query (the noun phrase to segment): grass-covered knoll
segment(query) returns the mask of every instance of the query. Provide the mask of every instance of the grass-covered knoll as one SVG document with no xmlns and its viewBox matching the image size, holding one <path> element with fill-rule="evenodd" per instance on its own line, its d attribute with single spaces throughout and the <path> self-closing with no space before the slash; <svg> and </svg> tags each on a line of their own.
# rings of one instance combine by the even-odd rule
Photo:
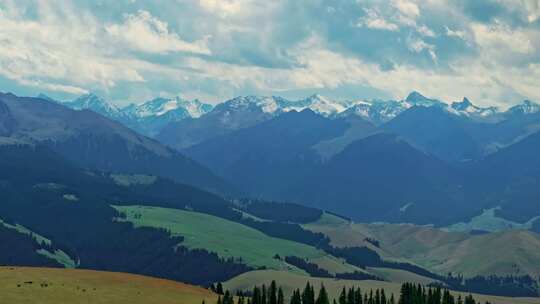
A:
<svg viewBox="0 0 540 304">
<path fill-rule="evenodd" d="M 445 228 L 446 230 L 451 231 L 461 231 L 468 232 L 477 230 L 478 231 L 496 232 L 509 230 L 514 229 L 521 229 L 526 230 L 532 228 L 535 221 L 540 219 L 540 216 L 537 216 L 524 223 L 520 223 L 505 219 L 497 216 L 496 212 L 502 208 L 497 207 L 495 208 L 487 209 L 481 214 L 472 218 L 467 222 L 462 222 L 454 224 Z"/>
<path fill-rule="evenodd" d="M 477 235 L 461 232 L 452 232 L 427 226 L 421 226 L 409 224 L 363 224 L 349 222 L 326 213 L 319 221 L 305 225 L 304 227 L 315 232 L 321 232 L 328 236 L 334 246 L 342 247 L 353 246 L 367 246 L 375 250 L 383 257 L 387 259 L 402 258 L 441 274 L 454 273 L 460 273 L 468 277 L 478 275 L 523 275 L 527 274 L 537 277 L 540 273 L 540 235 L 533 232 L 522 230 L 513 230 L 501 232 Z M 366 238 L 371 238 L 379 241 L 381 248 L 377 248 L 366 242 Z"/>
<path fill-rule="evenodd" d="M 436 283 L 436 280 L 407 271 L 399 269 L 395 269 L 378 267 L 368 267 L 367 270 L 371 273 L 387 281 L 395 283 L 404 283 L 408 282 L 413 283 L 427 285 L 431 283 Z"/>
<path fill-rule="evenodd" d="M 38 303 L 43 304 L 52 304 L 65 303 L 76 304 L 80 303 L 97 304 L 103 303 L 128 304 L 145 304 L 149 303 L 172 304 L 200 304 L 204 300 L 208 303 L 215 303 L 217 296 L 206 289 L 171 281 L 129 274 L 73 269 L 62 269 L 15 267 L 0 267 L 0 302 L 5 303 L 30 304 Z"/>
<path fill-rule="evenodd" d="M 259 286 L 263 284 L 268 286 L 273 279 L 283 288 L 286 295 L 291 294 L 293 290 L 298 288 L 303 289 L 308 281 L 317 288 L 323 283 L 329 294 L 330 298 L 336 298 L 343 287 L 359 287 L 365 291 L 383 288 L 390 294 L 399 295 L 401 283 L 394 283 L 368 280 L 364 281 L 338 280 L 331 278 L 313 278 L 289 272 L 269 270 L 261 270 L 259 271 L 253 271 L 245 273 L 225 282 L 224 287 L 231 290 L 250 290 L 255 286 Z M 475 298 L 482 303 L 488 301 L 494 304 L 540 304 L 540 298 L 513 298 L 473 294 Z M 460 293 L 452 292 L 456 295 Z"/>
<path fill-rule="evenodd" d="M 156 176 L 137 174 L 130 175 L 124 174 L 111 174 L 111 177 L 116 184 L 122 186 L 128 187 L 132 185 L 150 185 L 156 182 L 157 178 Z"/>
<path fill-rule="evenodd" d="M 375 251 L 383 258 L 392 259 L 392 255 L 382 249 L 375 246 L 366 240 L 373 237 L 372 233 L 361 224 L 356 224 L 353 222 L 329 213 L 324 213 L 319 220 L 311 223 L 302 225 L 306 229 L 314 232 L 321 233 L 329 237 L 331 245 L 337 247 L 367 247 Z"/>
<path fill-rule="evenodd" d="M 289 256 L 296 256 L 309 259 L 324 257 L 325 253 L 310 246 L 269 236 L 259 231 L 241 224 L 206 214 L 182 210 L 143 206 L 116 206 L 115 208 L 126 216 L 125 220 L 131 222 L 138 227 L 147 227 L 162 228 L 170 231 L 172 235 L 182 235 L 185 239 L 182 245 L 192 248 L 199 248 L 214 252 L 223 257 L 241 258 L 243 262 L 255 267 L 263 266 L 274 269 L 288 269 L 293 267 L 273 257 L 277 254 L 282 257 Z"/>
</svg>

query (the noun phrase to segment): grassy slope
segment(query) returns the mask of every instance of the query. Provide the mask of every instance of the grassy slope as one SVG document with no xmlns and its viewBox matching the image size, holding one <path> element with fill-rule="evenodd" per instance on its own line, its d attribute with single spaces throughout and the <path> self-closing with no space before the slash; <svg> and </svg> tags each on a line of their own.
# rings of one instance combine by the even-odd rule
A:
<svg viewBox="0 0 540 304">
<path fill-rule="evenodd" d="M 50 259 L 54 260 L 63 265 L 67 268 L 73 268 L 77 267 L 77 263 L 67 254 L 63 251 L 58 249 L 53 252 L 48 251 L 44 249 L 40 249 L 36 251 L 36 252 Z M 19 224 L 12 225 L 3 221 L 4 220 L 0 219 L 0 224 L 7 228 L 32 237 L 35 242 L 42 245 L 48 245 L 48 246 L 52 244 L 51 240 L 48 239 L 41 235 L 34 232 L 23 226 Z"/>
<path fill-rule="evenodd" d="M 230 221 L 206 214 L 174 209 L 140 206 L 121 206 L 116 208 L 127 215 L 127 220 L 131 222 L 136 226 L 144 226 L 168 229 L 173 235 L 182 235 L 185 239 L 183 245 L 192 248 L 202 248 L 214 252 L 223 257 L 231 257 L 240 258 L 250 266 L 264 266 L 274 269 L 294 269 L 289 265 L 273 258 L 277 253 L 282 257 L 292 255 L 309 259 L 323 259 L 327 254 L 310 246 L 282 239 L 270 237 L 255 229 Z"/>
<path fill-rule="evenodd" d="M 254 285 L 260 285 L 264 284 L 269 285 L 272 279 L 276 280 L 283 288 L 286 294 L 290 294 L 293 289 L 300 288 L 302 289 L 308 281 L 317 287 L 324 284 L 332 298 L 337 298 L 338 294 L 343 287 L 359 287 L 366 291 L 371 289 L 384 288 L 388 294 L 394 293 L 397 297 L 400 287 L 400 283 L 394 283 L 375 281 L 359 281 L 341 280 L 317 278 L 312 278 L 287 272 L 267 270 L 261 271 L 254 271 L 246 273 L 232 279 L 224 284 L 224 287 L 231 290 L 248 290 L 252 289 Z M 476 299 L 482 302 L 489 301 L 494 304 L 506 304 L 510 303 L 517 304 L 540 304 L 540 298 L 509 298 L 492 296 L 478 295 L 474 295 Z"/>
<path fill-rule="evenodd" d="M 358 224 L 350 223 L 328 215 L 320 221 L 304 226 L 313 231 L 321 232 L 329 236 L 335 246 L 352 246 L 365 244 L 364 237 L 371 237 L 381 241 L 381 249 L 376 249 L 382 256 L 388 258 L 399 256 L 437 272 L 444 273 L 452 272 L 461 273 L 467 276 L 496 274 L 500 275 L 513 274 L 530 274 L 537 277 L 540 273 L 540 235 L 528 231 L 518 230 L 478 235 L 473 236 L 463 232 L 450 232 L 430 227 L 405 224 Z"/>
<path fill-rule="evenodd" d="M 173 304 L 199 304 L 204 300 L 208 303 L 215 303 L 217 296 L 205 289 L 171 281 L 129 274 L 69 269 L 32 268 L 20 267 L 0 267 L 0 302 L 5 303 L 31 304 L 35 303 L 46 304 L 69 303 L 90 303 L 94 304 L 107 303 L 145 304 L 150 303 Z M 42 283 L 46 283 L 48 287 L 41 287 Z M 32 281 L 32 284 L 24 283 Z"/>
</svg>

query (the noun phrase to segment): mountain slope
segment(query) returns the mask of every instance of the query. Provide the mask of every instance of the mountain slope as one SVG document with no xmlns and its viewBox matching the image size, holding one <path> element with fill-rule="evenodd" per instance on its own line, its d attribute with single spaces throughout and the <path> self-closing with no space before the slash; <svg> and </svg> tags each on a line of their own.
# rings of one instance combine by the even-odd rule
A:
<svg viewBox="0 0 540 304">
<path fill-rule="evenodd" d="M 517 143 L 501 150 L 487 157 L 481 161 L 470 164 L 467 168 L 470 180 L 466 183 L 474 187 L 470 192 L 480 192 L 484 195 L 476 198 L 481 202 L 486 202 L 494 207 L 501 206 L 497 213 L 507 218 L 521 222 L 525 222 L 536 216 L 540 215 L 540 207 L 535 203 L 540 195 L 540 156 L 538 152 L 540 148 L 540 131 Z"/>
<path fill-rule="evenodd" d="M 244 128 L 228 135 L 222 136 L 185 150 L 188 155 L 203 163 L 220 175 L 226 178 L 249 193 L 275 198 L 278 194 L 313 170 L 321 161 L 321 156 L 310 147 L 324 140 L 337 137 L 345 132 L 347 125 L 344 121 L 328 119 L 309 110 L 304 110 L 300 112 L 292 111 L 283 114 L 273 119 L 250 128 Z M 258 176 L 253 177 L 255 171 Z"/>
<path fill-rule="evenodd" d="M 382 126 L 383 129 L 402 136 L 415 146 L 430 154 L 435 156 L 443 160 L 455 162 L 473 159 L 477 159 L 482 155 L 482 151 L 478 144 L 466 131 L 462 126 L 459 118 L 438 107 L 413 107 L 400 115 L 386 124 Z"/>
<path fill-rule="evenodd" d="M 274 117 L 274 112 L 277 106 L 275 101 L 271 98 L 259 98 L 247 96 L 249 97 L 240 97 L 230 100 L 218 105 L 210 112 L 197 119 L 187 119 L 168 125 L 155 137 L 160 141 L 172 147 L 179 149 L 185 149 L 192 146 L 217 137 L 228 134 L 237 130 L 253 126 L 261 122 L 266 121 Z"/>
<path fill-rule="evenodd" d="M 10 134 L 10 138 L 30 141 L 46 145 L 70 161 L 82 167 L 97 170 L 149 174 L 172 178 L 180 182 L 223 193 L 230 193 L 230 187 L 204 167 L 173 150 L 166 147 L 155 141 L 140 135 L 121 125 L 91 111 L 75 111 L 58 104 L 35 98 L 21 98 L 11 94 L 1 94 L 0 99 L 8 108 L 17 126 Z"/>
<path fill-rule="evenodd" d="M 63 251 L 82 268 L 129 272 L 156 276 L 200 284 L 208 284 L 243 272 L 250 268 L 234 261 L 220 259 L 216 254 L 203 250 L 191 250 L 181 245 L 183 238 L 170 236 L 166 231 L 142 228 L 136 229 L 129 224 L 113 220 L 120 215 L 110 204 L 121 205 L 136 202 L 144 202 L 150 205 L 194 210 L 227 217 L 239 216 L 230 208 L 230 203 L 214 195 L 186 186 L 172 183 L 157 178 L 153 181 L 129 186 L 125 183 L 118 185 L 107 175 L 80 170 L 46 147 L 35 145 L 0 145 L 0 217 L 7 223 L 14 226 L 21 225 L 38 234 L 53 241 L 53 245 L 42 248 L 52 252 Z M 10 264 L 9 252 L 1 252 L 0 259 L 2 264 Z M 205 271 L 198 271 L 204 266 Z"/>
<path fill-rule="evenodd" d="M 468 211 L 457 207 L 460 201 L 456 199 L 460 192 L 460 187 L 456 183 L 458 174 L 446 164 L 417 150 L 398 137 L 388 134 L 378 134 L 354 142 L 300 182 L 292 187 L 285 197 L 347 215 L 355 219 L 366 221 L 382 220 L 389 221 L 410 221 L 420 223 L 438 223 L 455 220 Z"/>
</svg>

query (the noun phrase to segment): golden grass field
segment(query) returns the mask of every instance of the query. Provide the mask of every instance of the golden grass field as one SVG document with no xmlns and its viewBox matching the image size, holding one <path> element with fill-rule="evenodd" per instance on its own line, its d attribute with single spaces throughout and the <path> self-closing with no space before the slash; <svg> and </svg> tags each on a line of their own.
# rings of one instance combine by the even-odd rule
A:
<svg viewBox="0 0 540 304">
<path fill-rule="evenodd" d="M 206 289 L 172 281 L 130 274 L 98 271 L 73 269 L 33 268 L 29 267 L 0 267 L 0 303 L 33 304 L 60 304 L 64 303 L 75 304 L 103 304 L 107 303 L 116 304 L 146 304 L 150 303 L 169 304 L 201 304 L 204 299 L 207 304 L 212 304 L 216 302 L 217 296 Z"/>
</svg>

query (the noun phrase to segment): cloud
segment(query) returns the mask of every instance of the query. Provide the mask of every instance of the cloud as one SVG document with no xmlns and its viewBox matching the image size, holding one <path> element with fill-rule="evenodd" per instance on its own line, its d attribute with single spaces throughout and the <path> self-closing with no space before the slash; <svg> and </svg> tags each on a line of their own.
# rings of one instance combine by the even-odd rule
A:
<svg viewBox="0 0 540 304">
<path fill-rule="evenodd" d="M 420 10 L 417 4 L 411 1 L 405 0 L 395 0 L 391 2 L 402 14 L 410 18 L 414 19 L 420 16 Z"/>
<path fill-rule="evenodd" d="M 481 24 L 473 24 L 472 29 L 476 43 L 481 47 L 484 52 L 489 52 L 508 54 L 506 53 L 511 52 L 522 54 L 529 54 L 536 51 L 532 43 L 531 38 L 526 31 L 517 29 L 512 29 L 508 26 L 497 22 L 494 24 L 489 25 Z"/>
<path fill-rule="evenodd" d="M 246 0 L 199 0 L 201 7 L 208 11 L 213 13 L 223 18 L 226 18 L 230 16 L 236 15 L 243 11 L 244 8 L 252 1 Z"/>
<path fill-rule="evenodd" d="M 141 10 L 136 14 L 129 14 L 125 15 L 124 23 L 120 24 L 112 24 L 105 27 L 106 32 L 115 40 L 121 43 L 125 43 L 136 50 L 152 53 L 185 52 L 200 54 L 210 55 L 211 52 L 206 45 L 206 38 L 192 43 L 184 41 L 174 32 L 169 32 L 167 23 L 158 19 L 151 15 L 148 11 Z"/>
<path fill-rule="evenodd" d="M 419 53 L 426 50 L 431 57 L 434 62 L 438 61 L 437 60 L 437 56 L 435 50 L 436 49 L 434 45 L 429 44 L 424 41 L 420 39 L 409 39 L 408 43 L 409 49 L 410 50 L 416 53 Z"/>
<path fill-rule="evenodd" d="M 393 31 L 399 31 L 399 26 L 386 20 L 378 14 L 376 10 L 370 9 L 365 9 L 366 16 L 360 19 L 358 26 L 365 26 L 369 28 L 374 29 Z"/>
<path fill-rule="evenodd" d="M 457 99 L 465 93 L 482 104 L 516 103 L 522 97 L 540 100 L 539 86 L 540 36 L 538 0 L 493 0 L 479 1 L 457 0 L 392 0 L 387 2 L 368 0 L 316 0 L 312 1 L 214 0 L 136 1 L 36 0 L 22 1 L 0 0 L 0 77 L 18 83 L 17 90 L 26 86 L 31 93 L 42 89 L 48 93 L 63 92 L 74 95 L 88 91 L 95 91 L 109 99 L 121 102 L 125 100 L 140 101 L 156 96 L 176 95 L 197 96 L 217 102 L 237 95 L 270 93 L 331 91 L 335 98 L 349 96 L 358 87 L 358 99 L 369 88 L 386 96 L 402 97 L 412 90 L 420 90 L 431 96 L 446 99 Z"/>
</svg>

